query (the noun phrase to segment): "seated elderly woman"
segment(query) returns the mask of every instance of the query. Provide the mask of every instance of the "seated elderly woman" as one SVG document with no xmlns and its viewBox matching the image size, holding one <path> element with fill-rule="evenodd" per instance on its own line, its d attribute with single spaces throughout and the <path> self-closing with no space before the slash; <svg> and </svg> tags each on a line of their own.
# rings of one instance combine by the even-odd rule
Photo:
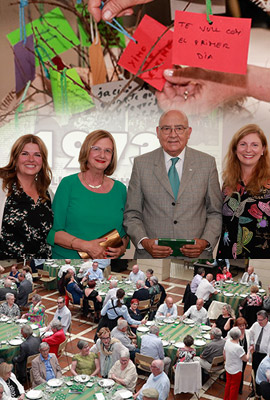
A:
<svg viewBox="0 0 270 400">
<path fill-rule="evenodd" d="M 14 373 L 11 372 L 13 368 L 13 364 L 7 364 L 6 362 L 2 362 L 0 365 L 0 384 L 2 385 L 3 389 L 3 395 L 0 397 L 4 400 L 9 400 L 14 399 L 23 400 L 25 391 L 24 388 L 17 379 Z"/>
<path fill-rule="evenodd" d="M 50 347 L 50 353 L 54 353 L 58 358 L 58 353 L 59 345 L 63 342 L 64 342 L 66 338 L 65 335 L 61 322 L 56 320 L 53 320 L 50 325 L 53 334 L 50 336 L 42 339 L 42 342 L 47 342 Z"/>
<path fill-rule="evenodd" d="M 79 354 L 74 355 L 72 361 L 71 368 L 71 372 L 74 376 L 82 374 L 86 374 L 88 375 L 95 376 L 99 374 L 100 368 L 99 362 L 98 355 L 92 352 L 90 354 L 90 349 L 89 344 L 87 341 L 83 340 L 79 340 L 77 344 L 78 349 L 80 350 Z"/>
<path fill-rule="evenodd" d="M 18 319 L 20 316 L 20 311 L 19 307 L 15 302 L 15 298 L 14 294 L 10 293 L 7 293 L 6 296 L 6 302 L 2 303 L 0 307 L 0 315 L 4 315 L 10 318 Z"/>
<path fill-rule="evenodd" d="M 138 309 L 139 304 L 139 300 L 135 299 L 132 299 L 131 302 L 130 307 L 128 310 L 130 317 L 135 320 L 140 321 L 144 318 Z M 137 329 L 137 325 L 132 324 L 131 327 L 132 332 L 136 334 Z"/>
<path fill-rule="evenodd" d="M 26 318 L 31 322 L 38 325 L 40 327 L 44 326 L 45 307 L 42 303 L 42 299 L 40 295 L 36 294 L 32 297 L 32 303 L 29 308 L 28 312 L 22 316 L 22 318 Z"/>
<path fill-rule="evenodd" d="M 177 351 L 177 363 L 182 362 L 188 362 L 192 361 L 196 354 L 196 350 L 192 347 L 194 343 L 194 340 L 192 336 L 188 335 L 186 335 L 183 340 L 184 346 L 185 347 L 180 347 Z"/>
<path fill-rule="evenodd" d="M 97 354 L 99 354 L 100 368 L 100 372 L 103 378 L 107 378 L 110 370 L 113 365 L 120 359 L 120 355 L 121 351 L 127 349 L 116 339 L 111 337 L 111 333 L 108 327 L 104 327 L 99 330 L 98 335 L 98 339 L 95 345 L 91 347 L 90 352 Z"/>
<path fill-rule="evenodd" d="M 150 285 L 149 290 L 150 298 L 153 299 L 155 295 L 160 293 L 160 287 L 158 283 L 158 278 L 154 276 L 151 276 L 150 279 Z"/>
<path fill-rule="evenodd" d="M 120 360 L 116 361 L 115 363 L 110 370 L 109 373 L 108 377 L 113 379 L 114 380 L 119 384 L 124 386 L 129 390 L 134 393 L 137 381 L 138 376 L 135 365 L 133 363 L 130 359 L 130 355 L 128 349 L 126 349 L 121 351 L 120 356 Z"/>
</svg>

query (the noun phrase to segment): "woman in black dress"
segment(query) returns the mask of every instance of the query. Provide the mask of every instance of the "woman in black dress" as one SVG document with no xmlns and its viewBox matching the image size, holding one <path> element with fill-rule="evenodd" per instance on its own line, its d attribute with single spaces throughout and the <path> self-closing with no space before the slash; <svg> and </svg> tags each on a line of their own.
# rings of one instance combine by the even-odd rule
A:
<svg viewBox="0 0 270 400">
<path fill-rule="evenodd" d="M 89 305 L 88 301 L 91 300 L 94 302 L 95 312 L 95 321 L 99 322 L 98 321 L 100 317 L 100 311 L 102 307 L 102 298 L 95 289 L 96 283 L 97 282 L 93 280 L 89 280 L 87 284 L 87 286 L 84 291 L 83 302 L 83 314 L 86 316 L 90 315 L 89 314 Z"/>
</svg>

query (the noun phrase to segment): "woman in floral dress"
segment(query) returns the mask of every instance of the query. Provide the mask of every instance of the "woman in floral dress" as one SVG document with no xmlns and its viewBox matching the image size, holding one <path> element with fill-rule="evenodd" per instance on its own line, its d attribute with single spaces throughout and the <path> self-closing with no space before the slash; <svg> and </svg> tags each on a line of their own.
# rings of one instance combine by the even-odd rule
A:
<svg viewBox="0 0 270 400">
<path fill-rule="evenodd" d="M 32 303 L 29 308 L 28 312 L 21 317 L 23 318 L 27 318 L 27 320 L 35 324 L 39 326 L 37 327 L 41 327 L 44 325 L 45 307 L 42 303 L 42 299 L 40 295 L 36 294 L 32 297 Z"/>
</svg>

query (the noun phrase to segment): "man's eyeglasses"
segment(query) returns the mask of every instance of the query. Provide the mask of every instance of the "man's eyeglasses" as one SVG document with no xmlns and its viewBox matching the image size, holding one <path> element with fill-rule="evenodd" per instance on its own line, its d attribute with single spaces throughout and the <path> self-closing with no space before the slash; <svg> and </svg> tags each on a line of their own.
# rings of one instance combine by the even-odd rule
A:
<svg viewBox="0 0 270 400">
<path fill-rule="evenodd" d="M 106 340 L 110 340 L 110 336 L 108 337 L 101 337 L 102 342 L 103 341 Z"/>
<path fill-rule="evenodd" d="M 112 156 L 113 152 L 113 150 L 109 148 L 106 148 L 104 149 L 98 146 L 92 146 L 90 147 L 92 152 L 96 154 L 100 154 L 103 150 L 105 154 L 105 155 L 109 155 Z"/>
<path fill-rule="evenodd" d="M 165 135 L 170 135 L 172 132 L 173 131 L 178 135 L 179 135 L 183 134 L 188 127 L 186 127 L 182 125 L 178 125 L 173 127 L 171 126 L 165 126 L 159 127 L 160 131 Z"/>
</svg>

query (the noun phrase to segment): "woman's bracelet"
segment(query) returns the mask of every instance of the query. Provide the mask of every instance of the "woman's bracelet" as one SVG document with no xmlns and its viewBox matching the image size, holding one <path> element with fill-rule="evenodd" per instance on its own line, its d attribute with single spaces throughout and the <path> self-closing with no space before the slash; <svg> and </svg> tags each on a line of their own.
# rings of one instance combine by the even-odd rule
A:
<svg viewBox="0 0 270 400">
<path fill-rule="evenodd" d="M 73 242 L 77 239 L 79 239 L 77 237 L 73 237 L 70 244 L 71 249 L 75 250 L 73 247 Z"/>
</svg>

